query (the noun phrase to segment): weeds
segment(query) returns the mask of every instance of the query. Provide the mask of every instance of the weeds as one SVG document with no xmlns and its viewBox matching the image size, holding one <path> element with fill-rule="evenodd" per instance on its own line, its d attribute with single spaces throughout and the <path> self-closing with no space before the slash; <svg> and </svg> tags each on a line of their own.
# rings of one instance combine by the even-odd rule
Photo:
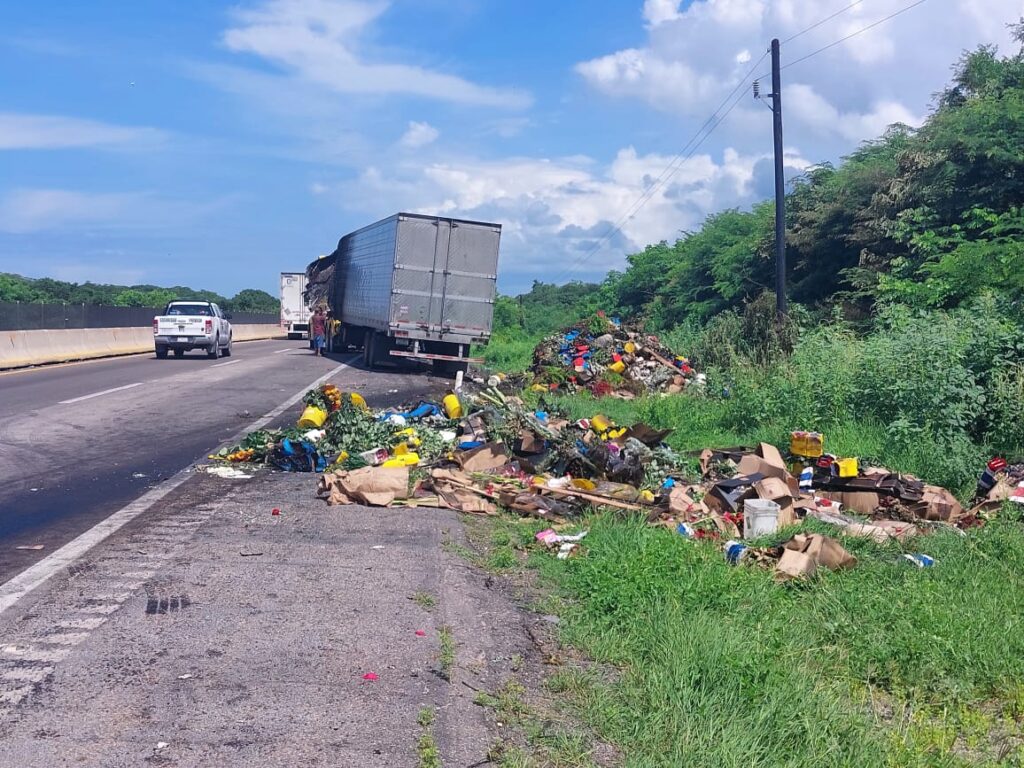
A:
<svg viewBox="0 0 1024 768">
<path fill-rule="evenodd" d="M 430 610 L 436 607 L 436 598 L 431 594 L 425 591 L 418 591 L 412 595 L 413 602 L 426 610 Z"/>
<path fill-rule="evenodd" d="M 438 747 L 430 729 L 434 720 L 434 710 L 429 707 L 423 707 L 418 714 L 417 721 L 422 730 L 417 745 L 417 750 L 419 761 L 418 768 L 442 768 L 442 763 Z"/>
<path fill-rule="evenodd" d="M 442 676 L 447 682 L 452 682 L 452 674 L 454 669 L 456 658 L 455 642 L 453 632 L 450 626 L 445 625 L 441 627 L 438 634 L 440 645 L 440 651 L 439 658 Z"/>
</svg>

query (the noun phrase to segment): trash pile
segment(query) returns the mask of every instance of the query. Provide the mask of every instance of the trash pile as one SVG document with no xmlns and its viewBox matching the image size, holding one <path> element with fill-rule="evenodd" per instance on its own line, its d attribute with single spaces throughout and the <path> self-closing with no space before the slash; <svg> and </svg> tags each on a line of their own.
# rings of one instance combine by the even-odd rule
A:
<svg viewBox="0 0 1024 768">
<path fill-rule="evenodd" d="M 703 386 L 706 380 L 703 374 L 697 374 L 686 358 L 675 355 L 661 344 L 655 336 L 642 333 L 639 329 L 626 327 L 616 318 L 608 318 L 600 312 L 589 321 L 574 326 L 541 341 L 534 350 L 533 370 L 537 391 L 546 391 L 586 389 L 596 396 L 613 396 L 629 399 L 641 394 L 654 392 L 679 393 L 694 383 Z"/>
<path fill-rule="evenodd" d="M 761 537 L 776 538 L 780 530 L 810 518 L 848 535 L 901 546 L 936 528 L 961 529 L 983 524 L 1005 498 L 1024 503 L 1024 465 L 993 459 L 979 480 L 979 502 L 967 511 L 948 490 L 881 467 L 862 467 L 857 458 L 827 454 L 823 434 L 793 431 L 786 457 L 770 443 L 681 454 L 664 443 L 671 430 L 657 430 L 645 424 L 620 425 L 600 413 L 577 421 L 528 405 L 519 397 L 505 392 L 512 384 L 500 382 L 476 393 L 450 391 L 438 402 L 425 401 L 401 409 L 371 410 L 361 396 L 328 385 L 306 393 L 304 413 L 294 429 L 256 432 L 214 457 L 228 465 L 264 463 L 283 471 L 322 472 L 317 493 L 330 504 L 447 508 L 473 514 L 495 515 L 500 507 L 548 522 L 550 528 L 538 535 L 538 541 L 565 559 L 582 553 L 585 533 L 568 534 L 563 527 L 576 523 L 595 506 L 640 515 L 695 542 L 704 541 L 723 547 L 727 561 L 759 564 L 773 569 L 780 578 L 808 578 L 821 569 L 853 568 L 857 561 L 836 540 L 818 533 L 800 533 L 775 546 L 759 546 Z M 930 567 L 935 561 L 923 553 L 903 552 L 902 556 L 918 567 Z"/>
</svg>

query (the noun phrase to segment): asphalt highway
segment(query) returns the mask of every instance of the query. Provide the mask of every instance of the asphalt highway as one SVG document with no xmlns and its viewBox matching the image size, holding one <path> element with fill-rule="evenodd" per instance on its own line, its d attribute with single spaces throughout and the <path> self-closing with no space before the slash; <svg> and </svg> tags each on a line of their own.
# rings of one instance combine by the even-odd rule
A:
<svg viewBox="0 0 1024 768">
<path fill-rule="evenodd" d="M 197 351 L 179 359 L 158 360 L 151 354 L 0 373 L 0 584 L 41 559 L 154 486 L 209 454 L 223 442 L 343 363 L 353 363 L 332 379 L 341 387 L 362 392 L 372 406 L 386 406 L 429 394 L 445 384 L 420 373 L 371 373 L 355 368 L 354 354 L 317 359 L 302 341 L 261 341 L 235 344 L 233 357 L 212 360 Z M 287 412 L 278 419 L 282 423 L 295 417 Z"/>
</svg>

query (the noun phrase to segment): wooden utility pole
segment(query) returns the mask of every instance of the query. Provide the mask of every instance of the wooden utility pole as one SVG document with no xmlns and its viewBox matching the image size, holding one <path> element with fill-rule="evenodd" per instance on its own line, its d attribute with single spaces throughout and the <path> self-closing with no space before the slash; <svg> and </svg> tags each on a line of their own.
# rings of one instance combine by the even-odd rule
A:
<svg viewBox="0 0 1024 768">
<path fill-rule="evenodd" d="M 787 313 L 786 285 L 785 230 L 785 186 L 783 152 L 783 136 L 780 63 L 780 41 L 774 38 L 771 43 L 772 89 L 771 93 L 773 117 L 775 191 L 775 250 L 776 272 L 776 304 L 777 314 L 780 318 Z"/>
</svg>

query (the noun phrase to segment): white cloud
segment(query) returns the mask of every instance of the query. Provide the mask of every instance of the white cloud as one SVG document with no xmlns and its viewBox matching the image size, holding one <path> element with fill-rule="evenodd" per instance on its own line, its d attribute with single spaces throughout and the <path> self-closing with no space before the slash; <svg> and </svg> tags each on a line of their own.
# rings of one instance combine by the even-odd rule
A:
<svg viewBox="0 0 1024 768">
<path fill-rule="evenodd" d="M 26 114 L 3 112 L 0 116 L 0 150 L 43 149 L 58 149 L 92 147 L 120 149 L 159 144 L 167 135 L 154 128 L 120 126 L 87 119 L 53 115 Z"/>
<path fill-rule="evenodd" d="M 0 202 L 0 231 L 15 233 L 26 233 L 58 228 L 71 224 L 86 224 L 112 221 L 124 215 L 130 207 L 134 196 L 129 194 L 88 194 L 74 191 L 55 189 L 24 189 L 8 193 Z"/>
<path fill-rule="evenodd" d="M 432 143 L 437 140 L 440 134 L 438 130 L 428 123 L 424 122 L 410 121 L 407 129 L 399 141 L 399 144 L 406 149 L 417 149 Z"/>
<path fill-rule="evenodd" d="M 668 21 L 672 21 L 680 17 L 679 8 L 680 0 L 645 0 L 643 7 L 643 15 L 646 21 L 652 26 L 660 24 Z"/>
<path fill-rule="evenodd" d="M 179 233 L 183 225 L 193 223 L 210 214 L 223 210 L 238 199 L 230 196 L 205 201 L 183 200 L 162 197 L 150 192 L 113 193 L 109 192 L 86 192 L 64 189 L 22 188 L 7 192 L 0 200 L 0 232 L 22 234 L 73 228 L 80 230 L 90 227 L 125 230 L 139 229 L 153 232 L 168 228 Z"/>
<path fill-rule="evenodd" d="M 479 85 L 461 77 L 417 65 L 395 62 L 369 61 L 363 54 L 366 28 L 389 8 L 390 3 L 383 0 L 266 0 L 257 7 L 234 12 L 237 24 L 224 33 L 224 44 L 236 53 L 250 53 L 275 63 L 294 76 L 338 93 L 375 95 L 386 94 L 405 94 L 452 102 L 514 109 L 528 106 L 531 98 L 522 92 Z"/>
<path fill-rule="evenodd" d="M 355 200 L 363 201 L 366 219 L 402 209 L 434 214 L 464 216 L 503 223 L 502 281 L 521 281 L 526 277 L 548 280 L 573 276 L 597 279 L 610 268 L 621 267 L 623 254 L 663 239 L 673 240 L 682 231 L 695 229 L 706 215 L 726 207 L 745 204 L 761 198 L 770 179 L 770 156 L 746 155 L 727 148 L 719 158 L 699 154 L 678 165 L 678 171 L 664 184 L 654 188 L 672 157 L 655 154 L 639 155 L 633 147 L 620 149 L 611 162 L 601 165 L 587 157 L 482 159 L 464 158 L 421 165 L 408 164 L 394 169 L 368 168 L 358 179 L 339 185 L 336 193 L 340 203 L 350 208 Z M 642 195 L 650 192 L 650 200 L 620 225 L 622 230 L 604 238 Z M 809 165 L 804 159 L 794 154 L 787 158 L 787 167 L 794 172 Z M 589 259 L 584 257 L 604 239 L 602 246 Z"/>
<path fill-rule="evenodd" d="M 920 122 L 932 95 L 948 81 L 949 67 L 964 49 L 987 43 L 1000 44 L 1006 53 L 1012 50 L 1006 24 L 1021 17 L 1021 0 L 959 0 L 955 3 L 921 5 L 783 71 L 783 98 L 787 137 L 814 138 L 816 153 L 822 160 L 850 150 L 857 142 L 877 136 L 888 120 Z M 787 39 L 848 4 L 838 0 L 695 0 L 683 6 L 673 0 L 647 0 L 643 6 L 649 34 L 645 46 L 617 50 L 577 64 L 575 69 L 592 88 L 610 97 L 642 100 L 655 109 L 689 120 L 703 120 L 752 68 L 750 53 L 757 60 L 772 37 Z M 782 46 L 783 66 L 857 31 L 907 5 L 905 0 L 877 0 L 861 4 Z M 759 67 L 766 73 L 770 64 L 764 59 Z M 743 143 L 734 131 L 729 140 Z"/>
<path fill-rule="evenodd" d="M 794 83 L 788 87 L 786 94 L 786 114 L 826 134 L 836 134 L 854 145 L 866 137 L 878 136 L 890 125 L 898 122 L 917 127 L 924 121 L 924 116 L 912 114 L 902 103 L 894 101 L 880 101 L 873 104 L 865 112 L 842 113 L 810 86 L 802 83 Z"/>
</svg>

